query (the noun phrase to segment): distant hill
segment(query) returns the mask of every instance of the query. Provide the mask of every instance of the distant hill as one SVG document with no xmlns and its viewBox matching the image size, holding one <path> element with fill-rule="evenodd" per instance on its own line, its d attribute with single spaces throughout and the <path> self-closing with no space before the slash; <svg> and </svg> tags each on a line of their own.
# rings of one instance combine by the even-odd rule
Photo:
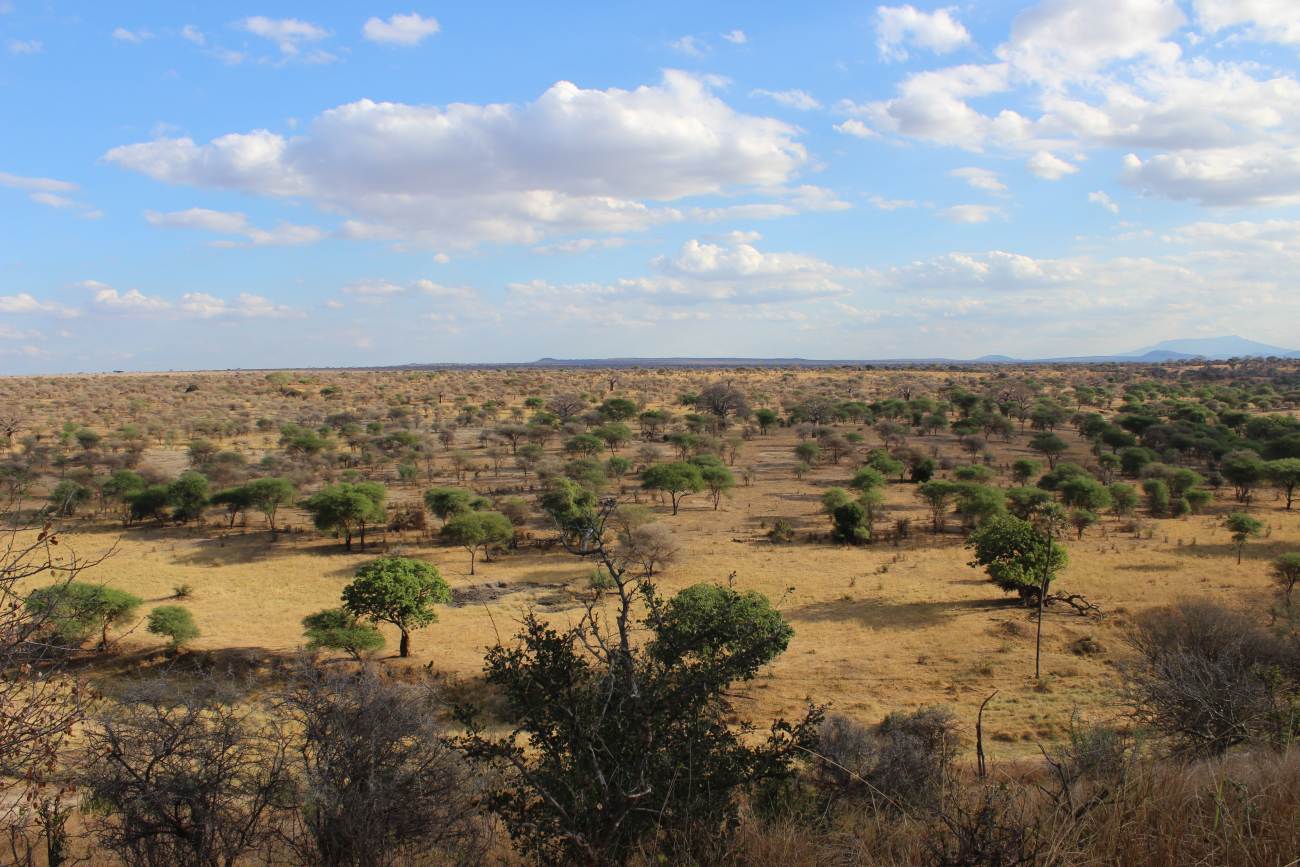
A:
<svg viewBox="0 0 1300 867">
<path fill-rule="evenodd" d="M 996 365 L 1073 363 L 1094 364 L 1146 364 L 1197 359 L 1216 360 L 1246 357 L 1263 357 L 1300 358 L 1300 350 L 1290 350 L 1235 336 L 1210 338 L 1173 339 L 1123 354 L 1042 358 L 1019 358 L 993 353 L 973 359 L 934 357 L 904 358 L 810 359 L 795 357 L 748 358 L 744 357 L 675 357 L 543 358 L 530 362 L 467 365 L 414 363 L 399 366 L 406 369 L 435 369 L 447 367 L 611 368 L 658 368 L 783 367 L 825 368 L 841 366 L 874 365 L 896 367 L 915 365 L 959 365 L 982 364 Z"/>
<path fill-rule="evenodd" d="M 1196 357 L 1218 360 L 1236 357 L 1261 357 L 1272 356 L 1292 358 L 1300 357 L 1300 351 L 1287 349 L 1250 340 L 1234 335 L 1218 337 L 1168 340 L 1125 354 L 1129 356 L 1148 356 L 1156 354 L 1169 354 L 1172 359 Z"/>
</svg>

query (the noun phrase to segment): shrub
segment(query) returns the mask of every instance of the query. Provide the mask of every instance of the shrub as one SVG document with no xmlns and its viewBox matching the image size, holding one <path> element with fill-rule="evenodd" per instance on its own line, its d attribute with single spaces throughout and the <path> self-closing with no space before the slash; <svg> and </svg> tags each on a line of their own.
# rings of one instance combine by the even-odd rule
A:
<svg viewBox="0 0 1300 867">
<path fill-rule="evenodd" d="M 154 608 L 147 617 L 147 632 L 169 639 L 172 648 L 176 649 L 198 637 L 200 633 L 189 610 L 183 606 L 165 605 Z"/>
<path fill-rule="evenodd" d="M 381 632 L 373 626 L 363 623 L 354 615 L 345 609 L 338 608 L 323 610 L 303 618 L 304 636 L 308 639 L 307 648 L 313 650 L 324 648 L 345 651 L 358 661 L 363 654 L 381 649 L 386 642 Z"/>
<path fill-rule="evenodd" d="M 1296 720 L 1286 709 L 1300 696 L 1295 679 L 1295 665 L 1286 645 L 1243 615 L 1209 601 L 1189 601 L 1144 612 L 1137 620 L 1129 639 L 1139 658 L 1125 670 L 1125 690 L 1138 720 L 1165 739 L 1175 753 L 1190 755 L 1219 755 L 1235 745 L 1258 739 L 1287 740 L 1295 733 Z"/>
</svg>

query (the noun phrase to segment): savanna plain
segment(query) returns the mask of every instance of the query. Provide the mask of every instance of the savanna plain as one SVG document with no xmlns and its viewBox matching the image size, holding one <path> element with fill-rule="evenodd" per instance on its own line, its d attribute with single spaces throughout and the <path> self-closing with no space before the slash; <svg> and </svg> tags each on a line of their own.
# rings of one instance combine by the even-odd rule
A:
<svg viewBox="0 0 1300 867">
<path fill-rule="evenodd" d="M 98 778 L 52 757 L 25 809 L 46 817 L 8 848 L 31 863 L 182 858 L 172 863 L 536 863 L 1292 863 L 1300 843 L 1300 769 L 1293 749 L 1300 668 L 1290 591 L 1300 575 L 1300 365 L 1291 360 L 1159 364 L 655 368 L 524 367 L 271 371 L 29 377 L 0 379 L 1 474 L 12 520 L 8 556 L 51 557 L 52 567 L 7 572 L 16 617 L 36 611 L 52 675 L 88 709 L 51 750 L 84 763 L 158 735 L 148 720 L 112 708 L 139 702 L 142 684 L 168 683 L 201 705 L 197 718 L 264 725 L 307 667 L 317 674 L 315 701 L 347 690 L 328 678 L 369 678 L 365 689 L 403 688 L 435 696 L 411 737 L 448 738 L 436 760 L 483 768 L 462 816 L 439 815 L 445 836 L 395 826 L 373 862 L 363 849 L 332 849 L 309 819 L 270 820 L 279 807 L 220 807 L 267 827 L 207 862 L 183 841 L 162 849 L 128 834 L 127 783 L 101 767 Z M 593 660 L 617 658 L 620 612 L 631 617 L 630 646 L 658 647 L 677 601 L 703 587 L 714 594 L 700 612 L 750 601 L 784 625 L 771 648 L 706 697 L 719 724 L 782 772 L 738 774 L 734 796 L 688 802 L 709 833 L 663 813 L 637 834 L 565 819 L 567 809 L 610 809 L 580 798 L 548 815 L 547 738 L 563 739 L 566 716 L 539 725 L 519 682 L 564 693 L 537 668 L 546 648 L 515 636 L 548 625 Z M 412 565 L 437 585 L 418 617 L 393 617 L 349 590 L 368 573 Z M 91 615 L 40 589 L 68 579 L 118 592 L 121 612 Z M 661 668 L 703 669 L 765 628 L 750 624 L 705 649 L 687 642 Z M 149 712 L 179 731 L 174 702 L 154 701 Z M 185 823 L 156 819 L 163 837 Z M 777 717 L 791 730 L 767 738 Z"/>
</svg>

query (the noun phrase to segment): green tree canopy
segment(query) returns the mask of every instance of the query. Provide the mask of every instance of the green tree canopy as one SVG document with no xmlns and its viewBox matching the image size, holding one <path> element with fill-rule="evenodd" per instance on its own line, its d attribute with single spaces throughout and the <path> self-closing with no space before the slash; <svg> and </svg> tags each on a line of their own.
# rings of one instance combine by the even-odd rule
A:
<svg viewBox="0 0 1300 867">
<path fill-rule="evenodd" d="M 423 561 L 397 556 L 385 556 L 362 566 L 342 592 L 343 607 L 355 616 L 396 626 L 400 633 L 399 656 L 408 657 L 410 650 L 410 631 L 436 622 L 437 615 L 433 605 L 451 602 L 451 590 L 436 567 Z"/>
<path fill-rule="evenodd" d="M 79 645 L 98 631 L 100 649 L 107 646 L 109 629 L 130 619 L 143 601 L 138 596 L 108 586 L 76 581 L 71 581 L 37 589 L 31 592 L 25 601 L 26 608 L 44 621 L 60 639 L 70 645 Z"/>
<path fill-rule="evenodd" d="M 514 526 L 506 515 L 495 511 L 472 511 L 458 514 L 450 518 L 443 527 L 440 534 L 443 539 L 466 548 L 471 554 L 471 575 L 475 574 L 475 559 L 477 550 L 483 548 L 485 556 L 492 548 L 507 545 L 514 536 Z"/>
<path fill-rule="evenodd" d="M 702 491 L 705 483 L 699 468 L 691 463 L 683 462 L 674 462 L 652 465 L 644 470 L 641 475 L 642 486 L 647 489 L 661 491 L 669 495 L 671 502 L 673 515 L 678 514 L 680 503 L 685 496 Z"/>
<path fill-rule="evenodd" d="M 200 633 L 189 609 L 178 605 L 162 605 L 154 608 L 149 614 L 147 620 L 147 631 L 168 639 L 172 648 L 176 649 L 198 637 Z"/>
<path fill-rule="evenodd" d="M 972 533 L 965 546 L 974 550 L 974 558 L 969 565 L 983 567 L 993 582 L 1005 592 L 1014 592 L 1027 602 L 1036 601 L 1040 593 L 1046 594 L 1054 577 L 1068 562 L 1066 550 L 1053 541 L 1049 552 L 1047 538 L 1031 522 L 1009 515 L 991 517 Z"/>
<path fill-rule="evenodd" d="M 353 535 L 359 533 L 361 549 L 365 547 L 365 532 L 367 525 L 382 524 L 386 519 L 385 507 L 386 490 L 382 484 L 371 482 L 331 484 L 305 500 L 302 505 L 312 516 L 315 525 L 319 530 L 336 533 L 342 536 L 347 550 L 351 550 Z"/>
</svg>

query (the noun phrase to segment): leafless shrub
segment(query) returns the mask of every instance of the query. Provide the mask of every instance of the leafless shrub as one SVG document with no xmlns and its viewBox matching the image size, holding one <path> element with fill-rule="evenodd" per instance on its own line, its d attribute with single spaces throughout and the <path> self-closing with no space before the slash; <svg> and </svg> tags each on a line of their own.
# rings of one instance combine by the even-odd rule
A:
<svg viewBox="0 0 1300 867">
<path fill-rule="evenodd" d="M 445 744 L 437 717 L 439 709 L 433 689 L 423 684 L 412 685 L 384 679 L 373 668 L 328 671 L 306 666 L 294 686 L 283 695 L 276 709 L 293 722 L 292 755 L 297 810 L 286 838 L 294 857 L 302 864 L 350 867 L 396 864 L 415 856 L 442 864 L 469 864 L 481 861 L 488 839 L 487 826 L 474 808 L 479 785 L 458 754 Z"/>
<path fill-rule="evenodd" d="M 183 690 L 157 678 L 132 685 L 118 700 L 105 706 L 86 735 L 86 761 L 80 782 L 87 794 L 88 824 L 99 846 L 132 865 L 200 867 L 232 864 L 242 857 L 267 850 L 273 838 L 274 817 L 290 792 L 286 744 L 272 723 L 259 720 L 251 709 L 238 707 L 207 690 Z"/>
<path fill-rule="evenodd" d="M 1137 720 L 1166 739 L 1174 752 L 1183 755 L 1218 755 L 1238 744 L 1261 738 L 1289 741 L 1296 723 L 1288 709 L 1296 696 L 1296 672 L 1293 651 L 1246 616 L 1209 601 L 1186 601 L 1142 613 L 1128 638 L 1139 657 L 1125 670 L 1125 689 Z"/>
</svg>

